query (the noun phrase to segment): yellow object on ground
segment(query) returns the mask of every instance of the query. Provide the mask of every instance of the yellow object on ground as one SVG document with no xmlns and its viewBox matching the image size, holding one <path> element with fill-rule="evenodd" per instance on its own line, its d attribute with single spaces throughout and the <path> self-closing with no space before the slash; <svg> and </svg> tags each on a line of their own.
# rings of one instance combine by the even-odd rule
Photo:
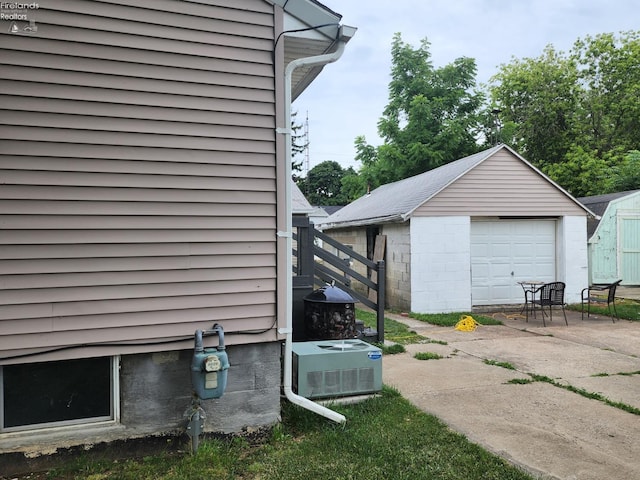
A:
<svg viewBox="0 0 640 480">
<path fill-rule="evenodd" d="M 455 330 L 466 331 L 474 331 L 480 324 L 472 317 L 467 315 L 463 315 L 460 319 L 455 326 Z"/>
</svg>

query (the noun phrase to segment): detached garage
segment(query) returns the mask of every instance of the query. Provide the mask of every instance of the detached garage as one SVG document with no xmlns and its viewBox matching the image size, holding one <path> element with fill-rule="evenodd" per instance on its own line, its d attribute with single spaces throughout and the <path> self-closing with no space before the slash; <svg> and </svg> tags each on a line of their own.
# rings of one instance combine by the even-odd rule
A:
<svg viewBox="0 0 640 480">
<path fill-rule="evenodd" d="M 376 239 L 384 238 L 386 249 L 388 307 L 424 313 L 468 311 L 474 306 L 519 304 L 523 302 L 523 290 L 517 282 L 525 280 L 562 281 L 567 284 L 566 299 L 569 303 L 580 301 L 580 291 L 588 285 L 586 223 L 591 212 L 579 202 L 509 147 L 500 145 L 416 176 L 382 186 L 330 216 L 321 226 L 325 232 L 341 242 L 352 246 L 356 252 L 372 258 Z"/>
</svg>

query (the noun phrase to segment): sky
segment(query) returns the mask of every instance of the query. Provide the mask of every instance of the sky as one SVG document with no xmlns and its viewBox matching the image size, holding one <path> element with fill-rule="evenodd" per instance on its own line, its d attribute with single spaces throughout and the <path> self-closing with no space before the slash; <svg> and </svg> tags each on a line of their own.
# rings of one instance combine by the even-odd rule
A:
<svg viewBox="0 0 640 480">
<path fill-rule="evenodd" d="M 357 32 L 347 45 L 344 55 L 335 63 L 328 65 L 309 87 L 294 102 L 292 108 L 296 113 L 296 123 L 308 125 L 309 156 L 308 169 L 326 160 L 336 161 L 345 168 L 352 166 L 357 170 L 360 164 L 355 161 L 354 139 L 363 134 L 368 144 L 376 146 L 383 143 L 377 134 L 377 123 L 388 101 L 388 88 L 391 66 L 391 44 L 394 33 L 401 32 L 403 42 L 418 48 L 422 38 L 428 38 L 433 68 L 440 68 L 461 57 L 475 58 L 477 69 L 477 82 L 486 84 L 502 64 L 507 64 L 514 58 L 538 58 L 549 43 L 558 51 L 568 52 L 577 39 L 595 35 L 640 29 L 640 10 L 637 0 L 319 0 L 327 7 L 342 15 L 342 24 L 357 27 Z"/>
</svg>

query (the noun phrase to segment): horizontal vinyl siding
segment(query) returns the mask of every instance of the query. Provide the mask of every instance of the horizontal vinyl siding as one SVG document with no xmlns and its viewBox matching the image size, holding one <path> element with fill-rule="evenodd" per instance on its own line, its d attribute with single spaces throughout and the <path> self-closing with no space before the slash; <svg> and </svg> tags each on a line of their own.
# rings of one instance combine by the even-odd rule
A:
<svg viewBox="0 0 640 480">
<path fill-rule="evenodd" d="M 101 165 L 100 172 L 105 167 L 111 172 L 124 172 L 134 173 L 139 170 L 143 170 L 147 173 L 154 173 L 153 167 L 158 167 L 151 161 L 168 162 L 173 165 L 162 165 L 163 173 L 168 169 L 173 167 L 173 173 L 180 175 L 190 173 L 195 167 L 197 176 L 202 175 L 201 169 L 218 172 L 223 165 L 260 166 L 272 167 L 273 155 L 251 152 L 235 152 L 231 156 L 225 150 L 215 151 L 183 150 L 176 148 L 164 148 L 140 147 L 133 149 L 110 145 L 88 145 L 65 143 L 64 150 L 51 148 L 59 145 L 60 141 L 51 143 L 45 142 L 26 142 L 7 140 L 2 143 L 2 152 L 6 155 L 14 154 L 19 155 L 17 163 L 26 156 L 34 156 L 45 157 L 40 162 L 45 162 L 48 170 L 68 171 L 64 166 L 64 162 L 50 162 L 47 158 L 52 157 L 64 158 L 68 162 L 82 162 L 84 171 L 90 171 L 97 165 Z M 27 169 L 36 164 L 33 159 L 28 164 L 22 163 L 22 168 Z M 126 153 L 127 160 L 118 160 Z M 95 159 L 95 162 L 85 162 L 84 159 Z M 108 159 L 100 164 L 96 159 Z M 132 162 L 132 160 L 145 160 L 148 162 Z M 10 158 L 6 160 L 8 166 L 12 164 Z M 175 161 L 179 155 L 180 161 Z M 190 163 L 199 164 L 194 166 Z"/>
<path fill-rule="evenodd" d="M 222 0 L 205 3 L 171 0 L 141 2 L 60 0 L 28 12 L 39 28 L 35 34 L 12 35 L 3 29 L 0 60 L 4 65 L 0 93 L 0 358 L 82 344 L 85 349 L 63 351 L 66 358 L 88 354 L 110 354 L 167 349 L 166 345 L 117 348 L 114 342 L 144 343 L 187 338 L 218 321 L 229 333 L 228 344 L 261 341 L 267 337 L 241 333 L 274 328 L 276 309 L 276 232 L 275 98 L 272 59 L 274 28 L 273 6 L 259 0 Z M 90 348 L 108 342 L 110 348 Z"/>
<path fill-rule="evenodd" d="M 454 182 L 416 210 L 413 216 L 452 215 L 481 216 L 545 216 L 586 215 L 585 211 L 555 186 L 511 153 L 503 149 L 492 156 Z"/>
</svg>

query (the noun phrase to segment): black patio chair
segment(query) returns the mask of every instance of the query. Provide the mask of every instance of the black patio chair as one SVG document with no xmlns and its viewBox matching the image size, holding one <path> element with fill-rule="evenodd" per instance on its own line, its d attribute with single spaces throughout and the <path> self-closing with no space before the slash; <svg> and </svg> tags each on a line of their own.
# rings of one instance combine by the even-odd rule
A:
<svg viewBox="0 0 640 480">
<path fill-rule="evenodd" d="M 542 313 L 543 326 L 547 327 L 544 318 L 545 315 L 544 308 L 549 307 L 549 313 L 550 321 L 552 321 L 552 312 L 554 306 L 560 306 L 562 310 L 567 327 L 568 323 L 564 306 L 565 306 L 564 295 L 566 285 L 562 282 L 552 282 L 543 285 L 534 291 L 531 303 L 534 310 L 537 304 L 540 306 Z"/>
<path fill-rule="evenodd" d="M 590 306 L 592 302 L 605 302 L 602 298 L 594 295 L 594 292 L 601 292 L 608 291 L 607 296 L 607 310 L 613 323 L 615 323 L 615 319 L 619 319 L 615 303 L 615 297 L 617 286 L 621 283 L 622 279 L 613 283 L 607 284 L 596 284 L 582 290 L 581 295 L 581 307 L 582 321 L 584 318 L 584 307 L 586 302 L 587 308 L 587 315 L 589 318 L 590 312 Z"/>
</svg>

